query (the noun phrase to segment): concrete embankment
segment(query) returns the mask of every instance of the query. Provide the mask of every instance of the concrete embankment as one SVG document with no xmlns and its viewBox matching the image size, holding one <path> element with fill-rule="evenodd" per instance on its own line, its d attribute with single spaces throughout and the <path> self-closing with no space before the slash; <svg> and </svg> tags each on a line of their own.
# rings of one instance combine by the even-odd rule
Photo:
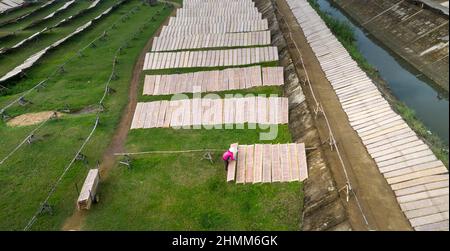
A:
<svg viewBox="0 0 450 251">
<path fill-rule="evenodd" d="M 387 0 L 371 1 L 349 0 L 330 0 L 335 4 L 360 25 L 368 31 L 378 40 L 398 56 L 402 58 L 416 69 L 436 83 L 441 88 L 448 92 L 449 88 L 449 60 L 448 56 L 449 52 L 449 21 L 446 15 L 428 8 L 424 8 L 410 0 L 401 1 Z"/>
<path fill-rule="evenodd" d="M 423 141 L 419 139 L 403 120 L 394 112 L 373 83 L 361 70 L 334 36 L 323 21 L 306 0 L 287 0 L 289 7 L 293 12 L 296 19 L 328 80 L 335 92 L 350 124 L 357 133 L 368 152 L 375 162 L 377 168 L 384 177 L 391 188 L 400 207 L 412 227 L 416 230 L 448 230 L 448 200 L 448 171 L 442 162 L 438 160 Z M 380 229 L 389 228 L 399 230 L 406 225 L 401 222 L 404 217 L 397 215 L 385 226 L 379 225 Z M 386 213 L 391 211 L 373 207 L 372 212 L 388 218 Z M 392 202 L 390 193 L 386 191 L 381 197 L 376 198 L 380 201 Z M 397 219 L 400 226 L 394 226 L 390 223 Z M 384 186 L 382 182 L 372 188 L 375 189 Z M 373 174 L 370 179 L 376 179 L 380 175 Z M 359 179 L 367 182 L 367 177 L 360 176 Z M 370 168 L 366 168 L 365 173 L 369 172 Z M 356 146 L 352 152 L 358 151 Z M 382 218 L 375 221 L 381 222 Z M 392 206 L 393 210 L 398 207 Z"/>
</svg>

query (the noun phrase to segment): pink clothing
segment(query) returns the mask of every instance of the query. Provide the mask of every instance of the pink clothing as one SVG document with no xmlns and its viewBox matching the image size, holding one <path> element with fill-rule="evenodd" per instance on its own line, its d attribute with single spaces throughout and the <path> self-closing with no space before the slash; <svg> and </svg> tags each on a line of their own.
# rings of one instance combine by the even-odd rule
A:
<svg viewBox="0 0 450 251">
<path fill-rule="evenodd" d="M 228 161 L 231 157 L 231 160 L 235 160 L 234 154 L 230 151 L 229 150 L 223 154 L 223 160 Z"/>
</svg>

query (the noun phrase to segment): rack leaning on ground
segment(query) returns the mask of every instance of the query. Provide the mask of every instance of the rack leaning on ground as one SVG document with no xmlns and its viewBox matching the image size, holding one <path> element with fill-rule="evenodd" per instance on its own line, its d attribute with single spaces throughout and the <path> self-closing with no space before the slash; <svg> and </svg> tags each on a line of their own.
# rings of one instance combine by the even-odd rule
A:
<svg viewBox="0 0 450 251">
<path fill-rule="evenodd" d="M 96 41 L 103 39 L 107 36 L 107 32 L 115 28 L 118 22 L 127 20 L 130 14 L 133 14 L 137 11 L 138 7 L 133 7 L 130 11 L 123 15 L 99 36 L 94 39 L 87 45 L 78 51 L 75 55 L 71 57 L 62 64 L 52 73 L 45 79 L 41 81 L 36 85 L 27 91 L 22 95 L 5 106 L 0 110 L 0 116 L 4 119 L 8 118 L 5 111 L 17 103 L 24 102 L 28 102 L 23 98 L 29 94 L 33 91 L 41 87 L 49 80 L 57 74 L 60 73 L 60 74 L 64 72 L 64 66 L 81 55 L 87 49 L 94 46 Z M 9 158 L 31 137 L 35 134 L 38 129 L 39 129 L 51 119 L 56 117 L 53 115 L 44 121 L 36 128 L 31 131 L 20 144 L 16 147 L 0 161 L 0 166 Z M 109 83 L 105 88 L 105 92 L 99 104 L 103 110 L 103 101 L 110 90 L 109 87 Z M 112 74 L 109 81 L 116 77 Z M 114 65 L 115 68 L 115 62 Z"/>
<path fill-rule="evenodd" d="M 100 20 L 105 16 L 110 14 L 116 8 L 124 3 L 129 0 L 121 0 L 115 4 L 110 7 L 99 15 L 83 25 L 79 27 L 74 31 L 68 35 L 39 51 L 35 53 L 28 58 L 21 64 L 17 66 L 13 69 L 0 78 L 0 82 L 8 81 L 9 80 L 20 75 L 24 75 L 24 71 L 30 68 L 38 61 L 49 51 L 57 47 L 58 47 L 69 39 L 82 32 L 93 25 L 96 21 Z"/>
<path fill-rule="evenodd" d="M 52 1 L 47 1 L 47 2 L 36 9 L 26 14 L 13 19 L 2 23 L 1 22 L 0 27 L 1 27 L 8 24 L 12 23 L 17 22 L 28 17 L 33 14 L 54 3 L 57 0 L 50 0 Z M 0 12 L 1 15 L 3 13 L 1 12 Z"/>
<path fill-rule="evenodd" d="M 23 230 L 26 231 L 30 229 L 34 224 L 37 220 L 38 216 L 46 210 L 49 206 L 48 202 L 52 195 L 53 195 L 62 179 L 75 162 L 77 160 L 81 157 L 83 157 L 82 152 L 84 148 L 90 140 L 98 126 L 100 122 L 100 111 L 97 115 L 95 123 L 89 135 L 85 140 L 73 158 L 66 167 L 63 172 L 51 188 L 47 196 L 41 203 L 39 207 L 33 216 L 32 216 Z M 112 80 L 116 79 L 118 76 L 116 72 L 116 67 L 118 62 L 119 56 L 123 50 L 123 49 L 127 47 L 130 41 L 137 37 L 139 33 L 143 32 L 144 28 L 147 26 L 150 21 L 154 21 L 154 17 L 150 19 L 137 29 L 137 31 L 133 37 L 127 39 L 116 51 L 113 61 L 112 66 L 112 70 L 109 78 L 105 85 L 105 90 L 103 95 L 99 102 L 99 107 L 103 110 L 104 106 L 103 102 L 107 96 L 112 90 L 109 86 Z M 174 6 L 170 4 L 166 4 L 164 8 L 168 7 L 171 8 Z"/>
<path fill-rule="evenodd" d="M 88 11 L 96 7 L 100 0 L 96 0 L 96 1 L 86 8 L 81 10 L 77 13 L 69 17 L 64 19 L 52 26 L 48 27 L 46 27 L 40 31 L 37 32 L 22 40 L 14 45 L 10 47 L 2 48 L 0 48 L 0 55 L 8 52 L 9 53 L 14 50 L 18 50 L 26 44 L 33 40 L 36 40 L 40 36 L 46 32 L 50 32 L 54 29 L 84 14 Z M 29 26 L 22 29 L 23 30 L 27 29 Z"/>
<path fill-rule="evenodd" d="M 328 144 L 330 145 L 332 152 L 334 148 L 335 149 L 341 165 L 346 181 L 346 185 L 338 191 L 340 192 L 344 190 L 346 191 L 346 198 L 347 204 L 350 200 L 351 193 L 354 197 L 359 210 L 366 226 L 368 230 L 371 230 L 369 222 L 356 193 L 354 190 L 349 178 L 347 169 L 344 162 L 342 157 L 336 140 L 331 126 L 327 116 L 321 104 L 317 99 L 314 91 L 311 84 L 308 72 L 304 63 L 302 54 L 292 36 L 292 32 L 289 24 L 282 15 L 278 15 L 285 24 L 288 29 L 289 35 L 291 42 L 290 44 L 294 46 L 298 54 L 300 60 L 294 61 L 294 65 L 300 63 L 306 77 L 306 81 L 302 83 L 307 85 L 313 98 L 315 105 L 314 112 L 317 119 L 318 114 L 322 114 L 325 120 L 328 131 Z M 275 6 L 278 13 L 281 13 L 276 5 Z"/>
</svg>

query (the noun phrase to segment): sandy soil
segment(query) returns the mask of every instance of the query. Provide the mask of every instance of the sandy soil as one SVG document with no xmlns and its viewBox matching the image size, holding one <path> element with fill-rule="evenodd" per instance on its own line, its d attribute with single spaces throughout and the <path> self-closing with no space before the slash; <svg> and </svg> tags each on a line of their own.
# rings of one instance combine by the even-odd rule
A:
<svg viewBox="0 0 450 251">
<path fill-rule="evenodd" d="M 31 113 L 23 114 L 18 116 L 11 119 L 7 122 L 7 125 L 13 127 L 24 126 L 28 126 L 36 124 L 38 124 L 45 121 L 53 115 L 54 111 L 43 111 L 45 112 Z M 58 117 L 63 115 L 61 113 L 57 113 Z"/>
</svg>

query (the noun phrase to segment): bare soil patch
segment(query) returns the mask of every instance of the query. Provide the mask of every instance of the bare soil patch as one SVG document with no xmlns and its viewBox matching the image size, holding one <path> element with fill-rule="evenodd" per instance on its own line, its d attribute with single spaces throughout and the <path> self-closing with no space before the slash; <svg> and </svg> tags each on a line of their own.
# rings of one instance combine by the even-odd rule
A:
<svg viewBox="0 0 450 251">
<path fill-rule="evenodd" d="M 54 111 L 43 111 L 45 112 L 31 113 L 23 114 L 13 118 L 7 122 L 7 125 L 13 127 L 24 126 L 28 126 L 38 124 L 45 121 L 49 118 L 54 114 Z M 62 113 L 57 113 L 58 117 L 62 115 Z"/>
</svg>

